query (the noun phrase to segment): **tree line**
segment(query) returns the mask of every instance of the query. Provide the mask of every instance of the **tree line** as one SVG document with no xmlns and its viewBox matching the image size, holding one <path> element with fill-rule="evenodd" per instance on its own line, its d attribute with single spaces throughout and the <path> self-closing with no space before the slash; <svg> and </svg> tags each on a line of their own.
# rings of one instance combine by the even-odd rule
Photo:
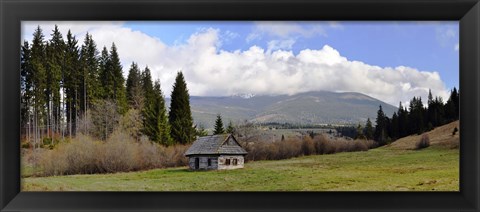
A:
<svg viewBox="0 0 480 212">
<path fill-rule="evenodd" d="M 125 130 L 134 138 L 138 140 L 145 136 L 150 140 L 161 144 L 168 145 L 179 143 L 184 144 L 193 142 L 197 132 L 193 123 L 190 108 L 188 89 L 182 72 L 178 72 L 175 81 L 171 95 L 171 102 L 168 114 L 165 104 L 165 100 L 159 80 L 152 81 L 151 73 L 149 68 L 140 69 L 136 63 L 132 62 L 126 80 L 123 75 L 122 67 L 116 45 L 112 43 L 110 48 L 105 47 L 99 52 L 91 34 L 87 33 L 81 45 L 69 29 L 65 40 L 56 25 L 52 31 L 50 40 L 46 40 L 42 30 L 39 25 L 34 32 L 32 42 L 24 41 L 21 47 L 21 116 L 22 136 L 36 145 L 47 140 L 52 142 L 60 138 L 71 137 L 79 133 L 90 135 L 105 141 L 111 133 L 117 129 Z"/>
<path fill-rule="evenodd" d="M 357 127 L 357 138 L 374 139 L 378 144 L 383 145 L 397 139 L 413 134 L 420 134 L 424 132 L 432 130 L 433 128 L 459 119 L 459 92 L 455 87 L 451 90 L 449 98 L 445 104 L 441 96 L 433 98 L 433 96 L 430 89 L 429 91 L 427 103 L 424 107 L 421 97 L 413 97 L 410 102 L 408 108 L 400 103 L 397 112 L 394 112 L 391 118 L 385 115 L 380 104 L 377 114 L 375 127 L 372 127 L 372 123 L 369 118 L 364 128 L 359 124 Z"/>
</svg>

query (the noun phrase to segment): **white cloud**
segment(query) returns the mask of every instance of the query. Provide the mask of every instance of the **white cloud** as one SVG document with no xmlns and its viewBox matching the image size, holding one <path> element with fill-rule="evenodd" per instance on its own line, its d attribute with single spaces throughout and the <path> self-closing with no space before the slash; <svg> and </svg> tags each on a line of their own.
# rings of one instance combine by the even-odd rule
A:
<svg viewBox="0 0 480 212">
<path fill-rule="evenodd" d="M 459 43 L 457 43 L 456 45 L 455 43 L 454 49 L 455 51 L 459 51 Z"/>
<path fill-rule="evenodd" d="M 448 91 L 438 72 L 428 72 L 405 66 L 393 67 L 381 67 L 364 63 L 360 61 L 349 60 L 332 47 L 327 45 L 320 49 L 305 49 L 296 54 L 289 50 L 295 41 L 287 39 L 272 40 L 266 50 L 258 46 L 252 46 L 246 50 L 226 51 L 221 49 L 222 36 L 229 34 L 216 29 L 205 29 L 190 36 L 185 43 L 168 46 L 158 39 L 119 25 L 88 28 L 99 48 L 105 45 L 109 47 L 112 41 L 116 43 L 126 76 L 130 63 L 135 60 L 142 68 L 148 65 L 152 71 L 152 76 L 161 80 L 163 90 L 165 95 L 170 95 L 176 73 L 181 70 L 185 76 L 191 95 L 208 95 L 213 96 L 243 93 L 264 94 L 293 94 L 301 92 L 324 90 L 335 91 L 350 91 L 363 93 L 397 106 L 400 101 L 406 103 L 414 96 L 421 96 L 425 101 L 430 88 L 435 96 L 441 96 L 446 100 L 448 96 Z"/>
<path fill-rule="evenodd" d="M 254 28 L 250 34 L 246 36 L 246 41 L 250 42 L 256 39 L 258 39 L 266 35 L 273 38 L 281 38 L 283 39 L 300 36 L 305 37 L 311 37 L 316 35 L 327 36 L 326 32 L 324 28 L 321 24 L 317 24 L 313 25 L 303 26 L 295 22 L 271 21 L 264 21 L 260 22 L 255 22 Z M 332 22 L 330 25 L 333 29 L 335 26 L 339 26 Z"/>
<path fill-rule="evenodd" d="M 294 39 L 288 39 L 284 40 L 272 40 L 267 43 L 267 52 L 271 52 L 275 50 L 281 50 L 279 49 L 288 50 L 292 49 L 293 44 L 296 42 Z"/>
</svg>

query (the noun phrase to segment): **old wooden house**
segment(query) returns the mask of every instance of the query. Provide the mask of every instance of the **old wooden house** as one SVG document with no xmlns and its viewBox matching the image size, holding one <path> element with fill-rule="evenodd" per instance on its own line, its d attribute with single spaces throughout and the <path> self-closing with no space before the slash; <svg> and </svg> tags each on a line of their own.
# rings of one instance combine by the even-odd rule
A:
<svg viewBox="0 0 480 212">
<path fill-rule="evenodd" d="M 186 151 L 185 156 L 189 157 L 189 166 L 191 170 L 206 170 L 219 169 L 217 170 L 226 169 L 232 169 L 243 168 L 244 164 L 244 157 L 247 153 L 240 145 L 236 140 L 233 135 L 229 134 L 222 134 L 220 135 L 216 135 L 200 137 L 195 141 L 190 148 Z"/>
</svg>

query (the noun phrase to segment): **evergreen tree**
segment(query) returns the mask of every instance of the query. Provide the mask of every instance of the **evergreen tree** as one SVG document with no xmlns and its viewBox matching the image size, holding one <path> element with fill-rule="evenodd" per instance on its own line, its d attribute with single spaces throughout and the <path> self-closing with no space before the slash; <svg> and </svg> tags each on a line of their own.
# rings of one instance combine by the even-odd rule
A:
<svg viewBox="0 0 480 212">
<path fill-rule="evenodd" d="M 392 116 L 390 128 L 389 132 L 389 136 L 394 140 L 397 140 L 395 139 L 399 138 L 399 120 L 398 116 L 394 111 L 394 114 Z"/>
<path fill-rule="evenodd" d="M 79 80 L 81 78 L 80 63 L 80 53 L 77 44 L 78 42 L 69 29 L 67 34 L 66 49 L 65 57 L 64 76 L 64 82 L 66 103 L 65 112 L 67 122 L 68 126 L 69 135 L 76 134 L 76 126 L 79 104 L 79 89 L 82 84 Z"/>
<path fill-rule="evenodd" d="M 455 88 L 451 91 L 450 96 L 444 108 L 445 114 L 447 121 L 452 122 L 450 121 L 458 120 L 459 118 L 459 93 L 458 93 L 456 88 L 454 87 Z"/>
<path fill-rule="evenodd" d="M 153 82 L 152 81 L 150 69 L 149 70 L 148 65 L 141 74 L 141 80 L 142 90 L 144 97 L 144 104 L 146 105 L 153 104 L 154 98 Z"/>
<path fill-rule="evenodd" d="M 64 63 L 65 44 L 57 25 L 55 25 L 54 29 L 51 35 L 51 39 L 49 43 L 46 50 L 46 67 L 47 81 L 45 93 L 46 101 L 48 105 L 47 109 L 48 117 L 48 128 L 54 132 L 58 132 L 60 128 L 61 112 L 60 110 L 61 106 L 61 100 L 60 93 L 62 77 L 64 73 L 63 67 Z"/>
<path fill-rule="evenodd" d="M 364 133 L 366 138 L 369 140 L 373 139 L 374 138 L 373 134 L 374 136 L 374 131 L 371 120 L 368 117 L 365 127 L 365 133 Z"/>
<path fill-rule="evenodd" d="M 402 102 L 399 103 L 399 108 L 397 113 L 398 115 L 398 123 L 399 129 L 398 127 L 399 132 L 398 133 L 399 137 L 403 137 L 408 135 L 408 111 L 402 106 Z"/>
<path fill-rule="evenodd" d="M 120 114 L 124 114 L 127 110 L 127 101 L 125 84 L 125 80 L 123 76 L 122 65 L 121 65 L 117 49 L 113 42 L 109 53 L 107 53 L 106 47 L 102 50 L 102 54 L 100 60 L 100 76 L 102 80 L 103 86 L 103 99 L 110 99 L 114 100 L 117 105 L 118 111 Z"/>
<path fill-rule="evenodd" d="M 22 133 L 26 133 L 29 134 L 31 126 L 30 113 L 31 101 L 33 97 L 32 88 L 33 84 L 31 76 L 32 75 L 31 58 L 31 48 L 28 41 L 24 41 L 24 42 L 21 48 L 21 64 L 20 62 L 21 68 L 21 97 L 21 125 L 23 128 Z"/>
<path fill-rule="evenodd" d="M 144 100 L 144 96 L 141 83 L 142 80 L 140 71 L 136 63 L 132 62 L 127 79 L 126 84 L 127 96 L 127 100 L 130 107 L 136 109 L 141 109 L 143 106 Z"/>
<path fill-rule="evenodd" d="M 46 56 L 46 49 L 44 41 L 44 36 L 42 31 L 40 27 L 38 26 L 33 35 L 32 45 L 31 50 L 31 59 L 30 63 L 31 67 L 31 72 L 30 76 L 32 87 L 34 114 L 33 113 L 34 118 L 35 132 L 37 139 L 40 132 L 39 125 L 43 125 L 46 124 L 46 114 L 45 108 L 47 107 L 45 94 L 47 78 L 47 73 L 44 61 Z"/>
<path fill-rule="evenodd" d="M 84 42 L 81 47 L 80 57 L 81 73 L 79 78 L 80 84 L 79 90 L 80 110 L 85 119 L 86 115 L 87 109 L 93 106 L 94 101 L 100 98 L 103 92 L 101 89 L 101 84 L 99 80 L 98 57 L 98 51 L 95 43 L 91 35 L 87 33 L 85 37 Z"/>
<path fill-rule="evenodd" d="M 153 100 L 152 104 L 147 105 L 144 110 L 145 115 L 144 122 L 144 128 L 145 134 L 149 136 L 152 141 L 165 145 L 172 145 L 173 141 L 170 135 L 171 131 L 169 130 L 171 129 L 167 119 L 167 114 L 165 105 L 165 101 L 161 90 L 160 81 L 156 80 L 154 87 Z"/>
<path fill-rule="evenodd" d="M 195 130 L 193 126 L 193 120 L 191 114 L 190 106 L 189 97 L 187 86 L 182 72 L 178 72 L 175 81 L 171 95 L 171 101 L 169 115 L 169 122 L 171 126 L 171 134 L 173 139 L 178 143 L 186 144 L 194 141 L 195 137 Z"/>
<path fill-rule="evenodd" d="M 415 133 L 419 134 L 424 132 L 426 127 L 425 126 L 425 109 L 422 102 L 421 97 L 418 98 L 414 97 L 413 98 L 410 103 L 409 110 L 409 116 L 408 120 L 409 126 L 409 134 L 415 134 Z"/>
<path fill-rule="evenodd" d="M 111 72 L 113 76 L 114 80 L 114 96 L 113 96 L 119 106 L 119 107 L 123 108 L 123 112 L 121 113 L 125 112 L 126 107 L 127 103 L 126 99 L 125 80 L 123 76 L 122 66 L 120 60 L 115 43 L 112 43 L 111 49 L 110 52 Z"/>
<path fill-rule="evenodd" d="M 356 130 L 356 134 L 355 139 L 366 139 L 366 136 L 364 134 L 364 130 L 361 124 L 359 123 L 356 128 L 357 132 Z"/>
<path fill-rule="evenodd" d="M 101 87 L 102 99 L 113 99 L 114 93 L 114 82 L 113 75 L 111 72 L 111 67 L 110 56 L 107 48 L 104 46 L 98 59 L 99 69 L 99 80 L 101 84 Z"/>
<path fill-rule="evenodd" d="M 223 124 L 222 119 L 220 114 L 218 114 L 215 122 L 214 133 L 215 135 L 220 134 L 221 134 L 225 133 L 223 126 Z"/>
<path fill-rule="evenodd" d="M 382 109 L 382 107 L 380 104 L 379 109 L 377 112 L 376 124 L 374 134 L 374 140 L 378 142 L 381 145 L 385 144 L 388 135 L 386 134 L 388 133 L 386 127 L 386 117 Z"/>
<path fill-rule="evenodd" d="M 233 124 L 231 120 L 230 120 L 228 125 L 226 129 L 226 133 L 233 134 L 235 130 Z"/>
</svg>

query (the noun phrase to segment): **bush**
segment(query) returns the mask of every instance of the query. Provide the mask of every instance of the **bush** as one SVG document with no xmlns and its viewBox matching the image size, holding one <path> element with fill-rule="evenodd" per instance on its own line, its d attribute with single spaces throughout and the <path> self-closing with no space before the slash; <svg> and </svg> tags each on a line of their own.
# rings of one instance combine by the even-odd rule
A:
<svg viewBox="0 0 480 212">
<path fill-rule="evenodd" d="M 422 149 L 430 146 L 430 142 L 428 134 L 424 134 L 420 137 L 422 138 L 417 142 L 416 141 L 415 148 L 416 149 Z"/>
<path fill-rule="evenodd" d="M 302 139 L 298 138 L 292 138 L 282 141 L 270 143 L 266 141 L 259 141 L 252 143 L 243 143 L 243 146 L 248 153 L 246 157 L 246 161 L 259 160 L 275 160 L 286 159 L 305 155 L 322 154 L 331 154 L 339 152 L 366 151 L 369 149 L 376 147 L 376 143 L 371 140 L 353 140 L 339 139 L 335 140 L 329 139 L 323 135 L 316 135 L 313 140 L 308 136 L 303 137 Z"/>
<path fill-rule="evenodd" d="M 40 164 L 43 169 L 43 175 L 47 176 L 54 175 L 87 174 L 102 173 L 124 172 L 168 167 L 183 166 L 188 164 L 188 159 L 183 155 L 189 146 L 187 145 L 176 145 L 165 147 L 147 140 L 142 139 L 142 141 L 138 142 L 125 132 L 114 131 L 110 137 L 105 142 L 96 140 L 88 136 L 78 135 L 69 142 L 63 142 L 58 145 L 52 150 L 46 150 L 41 153 L 41 157 Z"/>
</svg>

